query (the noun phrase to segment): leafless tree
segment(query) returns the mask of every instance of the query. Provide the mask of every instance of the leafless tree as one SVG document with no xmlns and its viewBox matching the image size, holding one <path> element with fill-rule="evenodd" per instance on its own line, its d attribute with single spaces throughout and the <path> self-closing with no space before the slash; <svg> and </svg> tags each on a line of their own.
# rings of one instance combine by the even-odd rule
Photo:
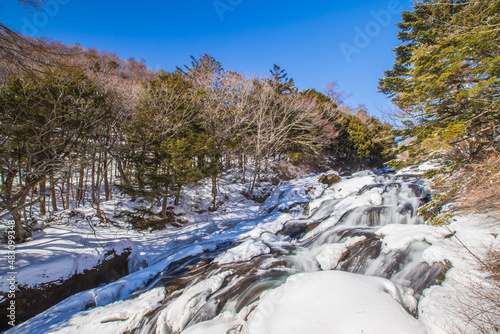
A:
<svg viewBox="0 0 500 334">
<path fill-rule="evenodd" d="M 197 60 L 193 60 L 192 66 L 186 73 L 187 77 L 193 82 L 194 88 L 198 90 L 198 102 L 200 113 L 200 118 L 210 139 L 208 150 L 211 167 L 212 191 L 212 210 L 215 210 L 217 204 L 219 164 L 227 142 L 231 138 L 238 135 L 241 131 L 242 124 L 246 124 L 246 118 L 248 114 L 249 99 L 249 95 L 251 91 L 249 82 L 245 80 L 238 74 L 224 71 L 219 63 L 207 54 Z"/>
<path fill-rule="evenodd" d="M 250 184 L 249 193 L 253 194 L 254 189 L 262 171 L 262 167 L 263 159 L 267 159 L 270 154 L 278 152 L 282 152 L 294 149 L 299 149 L 302 151 L 314 151 L 317 140 L 313 130 L 314 124 L 314 111 L 316 107 L 315 101 L 301 96 L 297 94 L 284 96 L 277 94 L 276 89 L 266 81 L 258 81 L 254 93 L 254 103 L 251 114 L 251 125 L 249 135 L 246 139 L 246 144 L 251 150 L 255 161 L 253 176 Z"/>
<path fill-rule="evenodd" d="M 348 94 L 344 91 L 340 90 L 340 87 L 337 81 L 331 81 L 333 82 L 329 82 L 324 90 L 324 93 L 335 103 L 339 106 L 345 105 L 345 100 L 352 95 Z"/>
</svg>

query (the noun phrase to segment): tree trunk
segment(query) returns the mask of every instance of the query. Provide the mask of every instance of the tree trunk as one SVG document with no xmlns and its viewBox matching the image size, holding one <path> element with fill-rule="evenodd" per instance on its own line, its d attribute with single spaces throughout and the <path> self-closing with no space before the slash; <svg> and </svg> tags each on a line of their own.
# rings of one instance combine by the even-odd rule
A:
<svg viewBox="0 0 500 334">
<path fill-rule="evenodd" d="M 181 187 L 179 186 L 176 191 L 175 196 L 175 203 L 174 201 L 175 206 L 178 206 L 180 201 Z"/>
<path fill-rule="evenodd" d="M 67 209 L 71 208 L 70 207 L 70 201 L 71 183 L 71 175 L 72 171 L 71 166 L 68 171 L 67 177 L 66 180 L 66 201 Z"/>
<path fill-rule="evenodd" d="M 83 204 L 84 190 L 84 189 L 85 170 L 83 162 L 80 167 L 79 176 L 79 180 L 76 198 L 77 206 L 76 204 L 77 208 L 80 204 Z"/>
<path fill-rule="evenodd" d="M 95 204 L 99 205 L 100 201 L 100 197 L 101 183 L 103 175 L 103 171 L 102 154 L 103 153 L 99 152 L 97 162 L 97 169 L 96 173 L 94 190 L 95 192 L 94 198 L 95 200 Z"/>
<path fill-rule="evenodd" d="M 162 203 L 161 218 L 163 219 L 167 218 L 168 198 L 169 197 L 165 196 L 162 201 Z"/>
<path fill-rule="evenodd" d="M 255 186 L 257 178 L 257 174 L 255 172 L 254 174 L 251 181 L 250 180 L 250 184 L 249 195 L 252 196 L 254 191 Z"/>
<path fill-rule="evenodd" d="M 66 179 L 63 179 L 61 183 L 60 190 L 60 197 L 63 208 L 63 210 L 66 210 L 68 208 L 69 202 L 70 201 L 66 202 L 65 194 L 65 190 L 64 188 L 66 183 Z"/>
<path fill-rule="evenodd" d="M 87 186 L 89 183 L 89 170 L 87 167 L 85 170 L 85 177 L 83 185 L 84 185 L 83 187 L 82 204 L 83 205 L 85 203 L 87 192 L 88 191 Z"/>
<path fill-rule="evenodd" d="M 16 242 L 20 243 L 22 242 L 27 238 L 31 236 L 31 234 L 28 230 L 24 228 L 24 223 L 21 216 L 20 209 L 15 210 L 13 206 L 9 205 L 8 204 L 8 208 L 13 218 L 15 226 L 15 238 Z M 23 195 L 16 204 L 18 208 L 23 206 L 26 200 L 27 195 Z"/>
<path fill-rule="evenodd" d="M 228 170 L 231 168 L 231 158 L 229 152 L 227 155 L 226 153 L 225 169 Z"/>
<path fill-rule="evenodd" d="M 253 195 L 254 190 L 257 182 L 259 181 L 260 177 L 261 161 L 260 157 L 256 156 L 255 159 L 255 170 L 254 168 L 252 179 L 250 183 L 249 195 Z"/>
<path fill-rule="evenodd" d="M 40 182 L 40 188 L 39 186 L 40 194 L 40 201 L 39 208 L 40 206 L 39 212 L 41 216 L 47 215 L 46 214 L 46 201 L 45 197 L 46 189 L 46 183 L 45 178 L 44 180 Z"/>
<path fill-rule="evenodd" d="M 104 180 L 105 196 L 105 200 L 107 201 L 111 200 L 111 192 L 108 174 L 108 168 L 109 162 L 107 157 L 107 153 L 105 151 L 104 158 L 104 169 L 103 176 Z"/>
<path fill-rule="evenodd" d="M 215 212 L 217 208 L 216 204 L 217 193 L 217 177 L 216 175 L 212 175 L 211 177 L 212 183 L 212 206 L 211 210 Z"/>
<path fill-rule="evenodd" d="M 92 156 L 92 162 L 91 181 L 91 203 L 94 204 L 96 203 L 95 189 L 96 175 L 96 170 L 95 165 L 96 163 L 95 150 Z"/>
<path fill-rule="evenodd" d="M 120 177 L 121 181 L 126 187 L 130 189 L 131 199 L 133 201 L 137 200 L 136 199 L 136 195 L 132 192 L 133 188 L 129 180 L 124 171 L 124 169 L 122 161 L 117 159 L 116 161 L 117 165 L 117 167 Z"/>
<path fill-rule="evenodd" d="M 244 152 L 242 155 L 242 175 L 243 173 L 242 179 L 242 183 L 245 184 L 246 182 L 246 156 Z"/>
<path fill-rule="evenodd" d="M 26 230 L 23 225 L 23 223 L 20 212 L 15 210 L 12 214 L 14 220 L 15 226 L 15 238 L 16 242 L 20 243 L 24 242 L 25 239 L 31 236 L 31 233 Z"/>
<path fill-rule="evenodd" d="M 58 211 L 57 202 L 56 192 L 55 187 L 55 181 L 53 173 L 51 173 L 50 178 L 50 193 L 52 205 L 52 209 L 54 213 Z"/>
</svg>

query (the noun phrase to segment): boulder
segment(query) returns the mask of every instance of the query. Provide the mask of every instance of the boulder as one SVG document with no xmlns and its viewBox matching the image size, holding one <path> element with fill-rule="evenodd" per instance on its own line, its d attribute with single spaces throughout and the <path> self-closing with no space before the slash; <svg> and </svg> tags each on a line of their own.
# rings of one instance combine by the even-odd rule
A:
<svg viewBox="0 0 500 334">
<path fill-rule="evenodd" d="M 340 180 L 340 176 L 332 173 L 333 174 L 323 175 L 319 178 L 319 182 L 320 182 L 329 186 L 330 186 L 339 182 Z"/>
</svg>

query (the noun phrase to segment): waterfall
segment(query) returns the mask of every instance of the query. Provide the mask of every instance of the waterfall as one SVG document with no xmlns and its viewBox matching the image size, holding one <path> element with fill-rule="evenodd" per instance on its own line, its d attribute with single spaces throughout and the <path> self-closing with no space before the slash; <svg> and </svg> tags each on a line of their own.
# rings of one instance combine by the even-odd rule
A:
<svg viewBox="0 0 500 334">
<path fill-rule="evenodd" d="M 409 292 L 418 299 L 424 289 L 443 280 L 446 269 L 442 264 L 429 265 L 422 260 L 422 255 L 429 243 L 422 241 L 411 242 L 405 249 L 385 250 L 383 246 L 383 235 L 379 232 L 382 226 L 423 224 L 422 218 L 417 215 L 417 208 L 429 198 L 430 190 L 426 182 L 414 176 L 381 175 L 374 177 L 374 182 L 346 195 L 322 196 L 326 199 L 308 203 L 296 203 L 285 209 L 277 207 L 270 209 L 268 215 L 281 210 L 288 218 L 281 230 L 274 235 L 264 231 L 258 239 L 249 237 L 237 245 L 218 248 L 198 256 L 189 257 L 170 265 L 148 289 L 164 286 L 168 294 L 161 306 L 142 319 L 135 333 L 179 333 L 189 327 L 228 312 L 238 313 L 243 312 L 252 313 L 252 305 L 258 300 L 264 291 L 278 287 L 292 275 L 305 272 L 337 270 L 389 279 Z M 227 262 L 228 252 L 237 253 L 236 246 L 240 252 L 251 254 L 246 258 Z M 343 190 L 330 187 L 325 192 L 340 194 Z M 414 314 L 415 310 L 408 306 L 407 311 Z M 230 333 L 238 333 L 237 327 Z"/>
</svg>

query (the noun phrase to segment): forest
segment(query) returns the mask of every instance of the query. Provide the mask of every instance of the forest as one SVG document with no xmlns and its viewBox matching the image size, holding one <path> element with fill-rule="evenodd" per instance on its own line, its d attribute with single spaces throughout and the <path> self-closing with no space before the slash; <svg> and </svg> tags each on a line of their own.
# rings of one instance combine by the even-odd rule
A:
<svg viewBox="0 0 500 334">
<path fill-rule="evenodd" d="M 391 157 L 394 140 L 390 125 L 381 122 L 361 109 L 353 109 L 343 105 L 342 93 L 334 82 L 322 93 L 313 89 L 298 91 L 292 79 L 276 64 L 266 78 L 248 78 L 226 69 L 207 53 L 172 72 L 154 71 L 134 59 L 122 60 L 112 53 L 61 44 L 53 41 L 22 38 L 7 28 L 2 26 L 2 71 L 0 80 L 1 182 L 1 218 L 11 214 L 16 223 L 16 239 L 21 242 L 28 236 L 33 219 L 30 208 L 39 203 L 41 216 L 82 205 L 89 201 L 100 216 L 100 202 L 110 200 L 115 186 L 134 201 L 138 198 L 150 204 L 148 212 L 159 220 L 167 218 L 167 200 L 174 198 L 177 204 L 184 187 L 210 177 L 212 184 L 212 211 L 218 209 L 217 185 L 220 172 L 238 166 L 244 173 L 251 166 L 251 182 L 247 192 L 248 198 L 253 196 L 255 185 L 268 167 L 269 159 L 285 159 L 298 163 L 306 161 L 318 168 L 380 166 Z M 160 213 L 152 211 L 156 204 L 161 206 Z"/>
</svg>

